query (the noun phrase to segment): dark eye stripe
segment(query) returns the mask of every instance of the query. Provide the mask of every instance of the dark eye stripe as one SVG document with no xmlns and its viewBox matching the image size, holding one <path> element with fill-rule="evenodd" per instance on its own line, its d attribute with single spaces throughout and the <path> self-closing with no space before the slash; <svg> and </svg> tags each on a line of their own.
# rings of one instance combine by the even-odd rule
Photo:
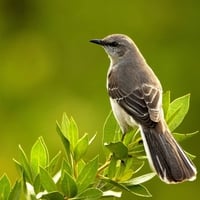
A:
<svg viewBox="0 0 200 200">
<path fill-rule="evenodd" d="M 121 44 L 116 41 L 111 42 L 107 41 L 103 41 L 102 45 L 103 44 L 105 46 L 115 47 L 120 46 L 120 45 Z"/>
<path fill-rule="evenodd" d="M 118 42 L 114 41 L 108 44 L 108 45 L 112 47 L 116 47 L 120 44 Z"/>
</svg>

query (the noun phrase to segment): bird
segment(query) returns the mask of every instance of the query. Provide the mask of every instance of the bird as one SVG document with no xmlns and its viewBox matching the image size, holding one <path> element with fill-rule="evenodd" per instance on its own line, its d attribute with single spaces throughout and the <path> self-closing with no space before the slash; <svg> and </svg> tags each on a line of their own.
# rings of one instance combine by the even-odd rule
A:
<svg viewBox="0 0 200 200">
<path fill-rule="evenodd" d="M 100 39 L 93 39 L 89 41 L 103 47 L 110 60 L 110 64 L 107 75 L 107 89 L 113 113 L 119 125 L 124 137 L 133 127 L 138 126 L 140 130 L 142 139 L 149 164 L 152 170 L 156 172 L 160 179 L 166 183 L 171 184 L 180 183 L 186 181 L 192 181 L 196 179 L 197 170 L 194 164 L 186 155 L 171 133 L 165 120 L 162 105 L 162 94 L 163 92 L 161 84 L 159 80 L 149 65 L 132 39 L 126 35 L 122 34 L 112 34 Z"/>
</svg>

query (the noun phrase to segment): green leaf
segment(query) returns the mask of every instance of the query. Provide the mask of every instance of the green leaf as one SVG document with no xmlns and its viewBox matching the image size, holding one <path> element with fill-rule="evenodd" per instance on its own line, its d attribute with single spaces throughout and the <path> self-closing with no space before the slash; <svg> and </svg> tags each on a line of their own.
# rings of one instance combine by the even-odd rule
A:
<svg viewBox="0 0 200 200">
<path fill-rule="evenodd" d="M 85 166 L 86 164 L 82 158 L 81 160 L 79 160 L 77 164 L 78 164 L 78 173 L 79 175 L 81 171 Z"/>
<path fill-rule="evenodd" d="M 71 144 L 72 144 L 73 150 L 75 146 L 78 141 L 79 134 L 78 127 L 74 119 L 71 117 L 70 122 L 69 131 L 68 135 L 69 133 L 68 137 L 69 136 Z"/>
<path fill-rule="evenodd" d="M 70 121 L 67 115 L 65 114 L 67 113 L 63 113 L 61 125 L 61 129 L 64 135 L 68 140 L 69 138 L 68 137 L 68 133 Z"/>
<path fill-rule="evenodd" d="M 177 133 L 173 133 L 173 135 L 178 142 L 179 140 L 179 142 L 190 138 L 197 134 L 199 131 L 195 131 L 195 132 L 183 134 Z"/>
<path fill-rule="evenodd" d="M 94 160 L 89 161 L 81 171 L 77 179 L 77 181 L 79 192 L 81 192 L 87 188 L 94 180 L 96 176 L 98 168 L 98 156 L 93 159 Z"/>
<path fill-rule="evenodd" d="M 61 187 L 63 192 L 66 197 L 70 198 L 76 196 L 78 188 L 77 190 L 77 187 L 76 182 L 74 180 L 70 174 L 69 174 L 65 171 L 61 181 Z"/>
<path fill-rule="evenodd" d="M 22 172 L 23 174 L 23 168 L 21 164 L 22 163 L 20 163 L 16 160 L 13 158 L 13 160 L 17 169 L 21 175 Z"/>
<path fill-rule="evenodd" d="M 125 190 L 135 195 L 145 197 L 151 197 L 151 195 L 147 189 L 142 185 L 139 185 L 127 186 L 121 183 L 116 182 L 110 179 L 103 177 L 102 179 L 106 182 L 107 182 L 118 188 L 122 190 Z"/>
<path fill-rule="evenodd" d="M 64 197 L 61 193 L 57 192 L 50 192 L 50 193 L 43 195 L 41 199 L 50 200 L 64 200 Z"/>
<path fill-rule="evenodd" d="M 120 182 L 123 182 L 128 180 L 133 176 L 134 172 L 132 169 L 130 169 L 125 171 L 124 171 L 120 178 Z"/>
<path fill-rule="evenodd" d="M 68 160 L 71 165 L 72 165 L 71 154 L 70 147 L 70 143 L 68 139 L 66 137 L 61 129 L 60 124 L 59 126 L 58 122 L 56 122 L 56 128 L 57 132 L 59 135 L 61 139 L 64 146 L 67 157 Z"/>
<path fill-rule="evenodd" d="M 4 199 L 7 200 L 10 193 L 11 188 L 10 183 L 10 181 L 6 174 L 4 174 L 0 179 L 0 199 Z"/>
<path fill-rule="evenodd" d="M 69 141 L 71 145 L 72 149 L 73 150 L 78 140 L 78 128 L 76 123 L 72 117 L 69 119 L 66 114 L 65 112 L 63 115 L 61 126 L 61 129 L 64 134 L 64 135 Z"/>
<path fill-rule="evenodd" d="M 123 141 L 125 145 L 127 145 L 128 146 L 135 138 L 139 131 L 139 128 L 138 127 L 134 127 L 136 128 L 132 128 L 134 129 L 127 133 L 126 134 L 124 138 L 124 141 Z"/>
<path fill-rule="evenodd" d="M 79 139 L 75 147 L 74 152 L 74 159 L 77 161 L 81 159 L 85 154 L 86 153 L 88 148 L 89 142 L 88 134 L 86 133 L 83 137 Z"/>
<path fill-rule="evenodd" d="M 148 181 L 153 178 L 156 174 L 157 173 L 152 172 L 151 173 L 145 174 L 141 176 L 134 178 L 131 179 L 127 181 L 123 182 L 123 184 L 125 184 L 127 186 L 134 185 L 138 185 Z"/>
<path fill-rule="evenodd" d="M 59 151 L 51 160 L 48 166 L 48 170 L 51 175 L 55 174 L 56 173 L 58 169 L 57 170 L 58 166 L 56 165 L 58 165 L 61 155 L 61 151 Z"/>
<path fill-rule="evenodd" d="M 8 200 L 19 200 L 20 199 L 21 191 L 21 182 L 17 181 L 16 182 L 10 193 Z"/>
<path fill-rule="evenodd" d="M 62 170 L 62 175 L 65 175 L 63 174 L 66 170 L 67 173 L 72 174 L 73 173 L 73 169 L 72 168 L 69 164 L 65 159 L 63 159 L 62 163 L 62 167 L 61 170 L 62 168 L 61 172 Z"/>
<path fill-rule="evenodd" d="M 133 146 L 131 143 L 128 148 L 129 150 L 128 152 L 130 156 L 131 154 L 132 156 L 135 157 L 145 156 L 146 155 L 145 152 L 143 144 L 137 143 L 133 143 Z"/>
<path fill-rule="evenodd" d="M 170 103 L 170 91 L 168 91 L 164 93 L 162 98 L 164 99 L 162 101 L 164 114 L 165 118 L 168 111 Z"/>
<path fill-rule="evenodd" d="M 48 150 L 44 141 L 42 137 L 39 137 L 38 139 L 33 146 L 31 150 L 31 152 L 30 161 L 34 176 L 35 177 L 39 173 L 40 167 L 46 168 L 45 167 L 48 165 L 49 161 L 49 155 Z"/>
<path fill-rule="evenodd" d="M 94 200 L 99 199 L 101 198 L 103 194 L 101 190 L 94 188 L 89 188 L 85 190 L 74 199 L 90 200 Z"/>
<path fill-rule="evenodd" d="M 47 171 L 48 170 L 43 169 L 45 168 L 40 167 L 40 179 L 41 183 L 45 190 L 48 190 L 46 191 L 51 192 L 56 191 L 57 188 L 55 183 L 54 182 L 52 178 Z"/>
<path fill-rule="evenodd" d="M 131 186 L 127 186 L 127 191 L 129 191 L 129 192 L 138 196 L 145 197 L 152 197 L 152 196 L 146 187 L 142 185 L 133 185 Z"/>
<path fill-rule="evenodd" d="M 114 143 L 104 144 L 105 146 L 106 147 L 112 152 L 117 159 L 123 159 L 128 157 L 128 148 L 121 142 L 118 142 Z"/>
<path fill-rule="evenodd" d="M 106 177 L 101 177 L 102 180 L 118 188 L 122 190 L 127 190 L 125 186 L 126 185 L 124 185 L 113 180 Z"/>
<path fill-rule="evenodd" d="M 113 142 L 116 134 L 117 130 L 119 130 L 119 127 L 117 123 L 116 124 L 116 119 L 115 119 L 113 114 L 112 111 L 111 111 L 107 117 L 103 127 L 103 144 L 106 143 L 108 143 Z"/>
<path fill-rule="evenodd" d="M 116 169 L 117 159 L 116 158 L 112 156 L 110 162 L 109 166 L 108 167 L 108 176 L 111 180 L 115 175 L 116 173 Z"/>
<path fill-rule="evenodd" d="M 170 104 L 166 117 L 166 119 L 168 126 L 171 131 L 174 131 L 181 123 L 185 117 L 189 109 L 190 95 L 191 94 L 188 94 L 186 95 L 176 99 L 171 103 Z"/>
<path fill-rule="evenodd" d="M 23 168 L 25 177 L 29 183 L 33 183 L 33 179 L 31 171 L 30 164 L 26 155 L 22 147 L 20 146 L 22 145 L 19 145 L 20 157 L 20 163 Z"/>
<path fill-rule="evenodd" d="M 38 193 L 41 191 L 41 187 L 42 187 L 40 179 L 40 175 L 39 174 L 35 177 L 33 185 L 35 193 L 37 194 Z"/>
</svg>

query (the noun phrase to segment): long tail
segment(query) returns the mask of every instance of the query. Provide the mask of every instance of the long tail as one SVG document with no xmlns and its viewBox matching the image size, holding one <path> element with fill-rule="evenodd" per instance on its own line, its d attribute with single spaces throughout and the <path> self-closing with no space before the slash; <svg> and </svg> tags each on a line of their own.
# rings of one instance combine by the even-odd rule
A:
<svg viewBox="0 0 200 200">
<path fill-rule="evenodd" d="M 142 136 L 146 153 L 150 164 L 152 168 L 156 171 L 158 175 L 164 182 L 169 183 L 179 183 L 187 180 L 191 181 L 195 180 L 197 171 L 194 165 L 191 160 L 187 157 L 181 148 L 175 140 L 165 124 L 159 122 L 155 128 L 151 128 L 141 127 Z"/>
</svg>

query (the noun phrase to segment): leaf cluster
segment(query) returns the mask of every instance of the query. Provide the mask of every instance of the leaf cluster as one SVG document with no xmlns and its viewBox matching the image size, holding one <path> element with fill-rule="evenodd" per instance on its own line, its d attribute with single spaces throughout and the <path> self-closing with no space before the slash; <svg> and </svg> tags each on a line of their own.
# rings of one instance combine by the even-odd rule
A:
<svg viewBox="0 0 200 200">
<path fill-rule="evenodd" d="M 24 152 L 23 148 L 19 145 L 19 159 L 14 161 L 20 174 L 20 179 L 18 179 L 12 188 L 6 173 L 0 179 L 0 199 L 11 200 L 25 199 L 34 200 L 38 199 L 55 200 L 65 200 L 69 199 L 74 200 L 82 199 L 93 200 L 109 197 L 121 197 L 123 190 L 132 194 L 143 197 L 151 197 L 149 190 L 143 184 L 151 179 L 155 176 L 155 172 L 146 172 L 141 174 L 141 170 L 145 164 L 146 158 L 142 141 L 138 128 L 135 128 L 122 139 L 122 134 L 116 122 L 112 113 L 110 113 L 105 122 L 103 129 L 103 137 L 102 142 L 106 159 L 104 163 L 100 163 L 98 155 L 88 161 L 84 157 L 95 138 L 95 134 L 91 139 L 86 132 L 81 138 L 76 123 L 73 118 L 69 118 L 64 113 L 61 123 L 57 123 L 56 128 L 64 147 L 64 154 L 60 151 L 51 158 L 47 147 L 42 137 L 39 137 L 32 147 L 29 156 Z M 189 109 L 190 95 L 186 95 L 171 102 L 170 97 L 170 92 L 166 92 L 163 96 L 163 106 L 165 118 L 172 133 L 182 122 Z M 173 133 L 175 138 L 179 141 L 186 139 L 197 133 L 197 132 L 183 134 L 177 133 Z M 188 154 L 193 160 L 195 156 Z"/>
</svg>

